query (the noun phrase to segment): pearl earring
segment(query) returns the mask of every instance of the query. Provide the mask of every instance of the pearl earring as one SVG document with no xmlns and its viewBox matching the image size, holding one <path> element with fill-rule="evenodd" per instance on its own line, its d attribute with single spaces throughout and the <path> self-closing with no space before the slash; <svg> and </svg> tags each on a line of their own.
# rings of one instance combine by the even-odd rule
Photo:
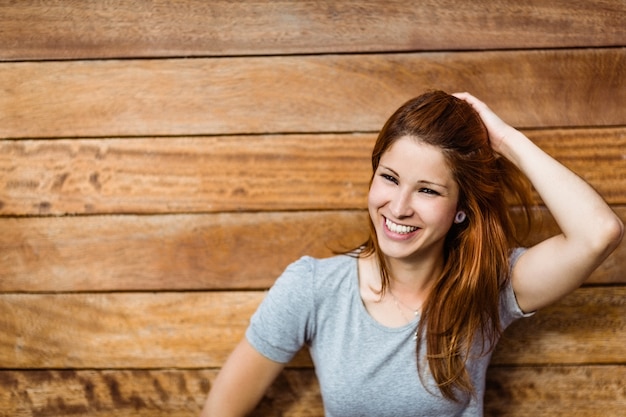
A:
<svg viewBox="0 0 626 417">
<path fill-rule="evenodd" d="M 466 215 L 464 211 L 458 211 L 455 216 L 454 221 L 457 224 L 461 223 L 466 219 Z"/>
</svg>

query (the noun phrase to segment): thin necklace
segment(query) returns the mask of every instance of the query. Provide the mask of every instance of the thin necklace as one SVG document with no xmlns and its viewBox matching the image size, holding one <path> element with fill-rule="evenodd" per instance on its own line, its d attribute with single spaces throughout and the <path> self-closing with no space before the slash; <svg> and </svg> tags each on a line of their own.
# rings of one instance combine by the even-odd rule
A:
<svg viewBox="0 0 626 417">
<path fill-rule="evenodd" d="M 397 298 L 393 292 L 389 288 L 389 292 L 394 300 L 394 302 L 398 309 L 402 311 L 400 308 L 400 304 L 401 305 L 406 309 L 413 312 L 413 313 L 416 317 L 419 313 L 419 310 L 421 306 L 418 306 L 418 308 L 414 309 L 408 306 Z"/>
<path fill-rule="evenodd" d="M 389 288 L 389 293 L 390 293 L 394 301 L 394 303 L 396 307 L 400 313 L 407 322 L 408 323 L 409 323 L 413 320 L 411 318 L 406 316 L 405 311 L 400 307 L 402 306 L 406 309 L 413 312 L 416 317 L 418 316 L 419 312 L 419 307 L 415 310 L 409 307 L 405 304 L 398 300 L 397 298 Z M 417 340 L 417 329 L 414 333 L 412 340 Z"/>
</svg>

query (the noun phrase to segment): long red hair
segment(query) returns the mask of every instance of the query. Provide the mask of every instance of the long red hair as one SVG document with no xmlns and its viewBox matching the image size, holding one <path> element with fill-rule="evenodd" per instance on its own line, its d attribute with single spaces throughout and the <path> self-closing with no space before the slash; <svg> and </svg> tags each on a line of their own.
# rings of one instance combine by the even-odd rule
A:
<svg viewBox="0 0 626 417">
<path fill-rule="evenodd" d="M 518 169 L 506 159 L 497 155 L 490 146 L 487 131 L 476 111 L 466 102 L 441 91 L 432 91 L 415 98 L 402 105 L 387 121 L 378 136 L 372 154 L 372 168 L 375 173 L 381 157 L 397 139 L 407 136 L 441 149 L 460 190 L 458 207 L 468 215 L 463 223 L 453 225 L 446 238 L 444 246 L 444 270 L 436 280 L 424 305 L 417 333 L 418 372 L 422 375 L 419 347 L 425 338 L 428 366 L 442 394 L 451 400 L 459 400 L 458 394 L 473 394 L 475 391 L 465 365 L 477 339 L 482 349 L 481 354 L 487 354 L 492 350 L 502 331 L 499 320 L 499 295 L 509 270 L 510 248 L 521 243 L 511 215 L 511 204 L 518 204 L 526 216 L 528 232 L 531 220 L 532 193 L 529 183 Z M 370 236 L 363 246 L 362 255 L 377 254 L 382 281 L 381 298 L 389 287 L 389 272 L 384 256 L 380 251 L 373 223 L 370 218 Z"/>
</svg>

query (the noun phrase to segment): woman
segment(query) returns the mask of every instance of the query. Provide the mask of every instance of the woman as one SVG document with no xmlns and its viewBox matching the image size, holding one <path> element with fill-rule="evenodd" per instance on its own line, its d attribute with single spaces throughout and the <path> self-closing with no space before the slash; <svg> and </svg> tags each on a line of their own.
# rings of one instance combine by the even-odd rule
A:
<svg viewBox="0 0 626 417">
<path fill-rule="evenodd" d="M 253 410 L 272 381 L 300 348 L 307 345 L 315 365 L 327 417 L 354 416 L 482 415 L 485 375 L 491 353 L 503 329 L 514 321 L 554 302 L 578 287 L 618 245 L 623 235 L 623 224 L 590 186 L 534 145 L 527 137 L 498 118 L 485 104 L 467 93 L 450 95 L 436 90 L 411 100 L 398 109 L 381 130 L 372 154 L 373 173 L 368 198 L 371 234 L 367 242 L 352 253 L 321 260 L 305 257 L 287 267 L 251 320 L 246 335 L 224 365 L 208 397 L 202 416 L 241 416 Z M 527 249 L 519 249 L 507 202 L 513 198 L 529 211 L 530 190 L 524 177 L 528 179 L 560 226 L 561 233 Z"/>
</svg>

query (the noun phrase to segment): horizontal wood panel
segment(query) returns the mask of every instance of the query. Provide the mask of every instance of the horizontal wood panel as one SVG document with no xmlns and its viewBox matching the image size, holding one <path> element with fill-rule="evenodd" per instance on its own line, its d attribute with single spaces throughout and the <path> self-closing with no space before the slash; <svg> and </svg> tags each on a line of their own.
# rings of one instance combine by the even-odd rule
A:
<svg viewBox="0 0 626 417">
<path fill-rule="evenodd" d="M 330 256 L 333 250 L 340 251 L 351 249 L 364 241 L 367 236 L 367 214 L 363 211 L 340 212 L 244 213 L 205 215 L 73 217 L 47 218 L 0 219 L 0 291 L 72 291 L 227 289 L 268 288 L 287 265 L 305 254 L 318 257 Z"/>
<path fill-rule="evenodd" d="M 526 363 L 547 364 L 570 363 L 582 364 L 589 363 L 626 363 L 626 353 L 623 342 L 626 336 L 626 287 L 582 287 L 555 304 L 538 312 L 532 317 L 515 322 L 508 328 L 497 346 L 492 359 L 493 364 Z"/>
<path fill-rule="evenodd" d="M 0 215 L 46 215 L 112 213 L 175 213 L 268 210 L 355 209 L 365 208 L 368 185 L 371 174 L 370 156 L 376 133 L 360 134 L 319 134 L 209 137 L 47 140 L 0 141 Z M 589 182 L 612 204 L 626 204 L 626 127 L 615 128 L 559 129 L 530 130 L 526 132 L 532 140 Z"/>
<path fill-rule="evenodd" d="M 74 294 L 0 294 L 0 368 L 191 368 L 220 366 L 242 336 L 250 317 L 264 296 L 264 291 L 251 292 Z M 605 364 L 626 362 L 623 342 L 626 337 L 626 287 L 583 287 L 557 304 L 539 312 L 533 317 L 514 324 L 497 347 L 492 363 L 497 364 Z M 291 365 L 298 366 L 310 364 L 307 354 L 302 353 Z"/>
<path fill-rule="evenodd" d="M 49 0 L 44 3 L 32 0 L 24 0 L 1 5 L 0 25 L 3 29 L 3 41 L 0 45 L 0 60 L 108 58 L 125 57 L 233 55 L 394 51 L 419 50 L 508 49 L 626 45 L 626 7 L 623 2 L 606 0 L 582 1 L 559 0 L 537 4 L 525 4 L 515 0 L 475 1 L 449 0 L 410 2 L 400 0 L 370 1 L 318 1 L 278 2 L 270 0 L 238 2 L 191 0 L 172 2 L 161 0 L 134 2 L 117 1 L 96 2 Z"/>
<path fill-rule="evenodd" d="M 0 138 L 48 137 L 186 135 L 290 132 L 331 132 L 378 131 L 387 117 L 406 100 L 428 89 L 436 88 L 451 92 L 461 90 L 470 91 L 485 101 L 506 120 L 519 127 L 622 125 L 626 123 L 626 70 L 626 48 L 557 50 L 305 56 L 245 58 L 5 63 L 0 68 L 0 85 L 4 85 L 0 100 Z"/>
<path fill-rule="evenodd" d="M 126 213 L 216 212 L 221 211 L 350 208 L 364 208 L 371 171 L 370 158 L 374 135 L 346 135 L 238 136 L 230 137 L 96 140 L 0 141 L 1 202 L 3 214 Z"/>
<path fill-rule="evenodd" d="M 626 380 L 626 366 L 622 365 L 597 367 L 580 365 L 576 367 L 561 367 L 557 366 L 529 368 L 492 367 L 488 371 L 485 398 L 485 416 L 517 416 L 521 417 L 554 416 L 606 416 L 618 416 L 623 412 L 626 399 L 622 383 Z"/>
<path fill-rule="evenodd" d="M 242 336 L 251 315 L 263 298 L 264 292 L 211 293 L 153 293 L 64 295 L 6 294 L 0 296 L 0 368 L 159 368 L 219 367 Z"/>
<path fill-rule="evenodd" d="M 61 292 L 155 290 L 258 289 L 268 288 L 287 265 L 303 255 L 326 257 L 337 251 L 348 250 L 362 243 L 367 236 L 367 213 L 363 211 L 333 211 L 327 212 L 253 213 L 227 213 L 211 215 L 113 216 L 43 218 L 0 218 L 0 288 L 0 292 Z M 626 240 L 617 249 L 591 276 L 589 283 L 626 283 Z M 530 243 L 539 241 L 557 233 L 558 229 L 551 217 L 544 211 Z M 626 223 L 626 206 L 617 207 L 618 216 Z"/>
<path fill-rule="evenodd" d="M 160 416 L 192 416 L 197 417 L 217 372 L 213 370 L 194 370 L 186 371 L 164 370 L 78 371 L 71 370 L 12 371 L 2 370 L 0 374 L 0 417 L 32 417 L 51 416 L 60 417 L 71 416 L 92 417 L 117 416 L 121 417 Z M 308 374 L 295 374 L 301 379 L 305 379 Z M 293 373 L 298 371 L 287 371 Z"/>
<path fill-rule="evenodd" d="M 102 417 L 114 414 L 120 417 L 197 416 L 215 379 L 218 370 L 138 370 L 72 371 L 0 371 L 0 416 L 29 417 L 53 415 L 57 417 L 76 416 Z M 545 368 L 493 367 L 488 370 L 484 412 L 489 416 L 501 415 L 525 417 L 551 416 L 617 416 L 623 410 L 624 396 L 622 384 L 626 376 L 626 365 L 609 366 L 551 367 Z M 259 417 L 323 417 L 323 412 L 319 388 L 314 372 L 310 369 L 287 369 L 280 374 L 252 415 Z"/>
</svg>

